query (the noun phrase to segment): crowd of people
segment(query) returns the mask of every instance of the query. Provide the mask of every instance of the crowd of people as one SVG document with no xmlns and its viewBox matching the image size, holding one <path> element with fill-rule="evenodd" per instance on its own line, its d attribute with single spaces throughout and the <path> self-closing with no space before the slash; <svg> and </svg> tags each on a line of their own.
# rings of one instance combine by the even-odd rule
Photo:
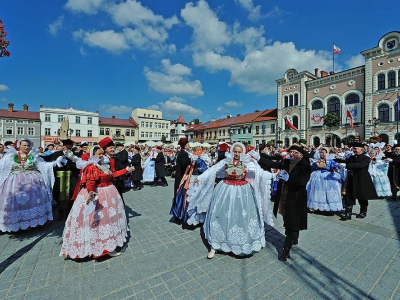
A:
<svg viewBox="0 0 400 300">
<path fill-rule="evenodd" d="M 175 223 L 190 226 L 202 226 L 210 247 L 207 258 L 211 259 L 219 251 L 241 256 L 254 254 L 265 246 L 265 225 L 274 226 L 273 215 L 282 214 L 286 236 L 281 255 L 285 258 L 290 258 L 290 249 L 299 243 L 299 231 L 307 229 L 308 213 L 327 212 L 338 215 L 342 221 L 351 220 L 356 199 L 361 207 L 356 218 L 366 218 L 369 200 L 388 198 L 395 201 L 400 185 L 400 145 L 353 143 L 350 147 L 334 148 L 324 145 L 309 147 L 295 144 L 288 147 L 277 148 L 273 146 L 259 145 L 255 148 L 238 142 L 232 144 L 222 143 L 215 147 L 201 147 L 191 148 L 187 138 L 180 138 L 177 148 L 171 145 L 160 145 L 155 147 L 134 145 L 126 146 L 107 137 L 92 145 L 85 142 L 76 147 L 71 139 L 62 139 L 62 145 L 49 144 L 44 148 L 35 148 L 31 140 L 25 138 L 0 145 L 0 232 L 13 232 L 35 228 L 53 220 L 53 210 L 58 220 L 65 221 L 62 245 L 60 255 L 75 259 L 87 257 L 118 256 L 126 243 L 129 229 L 126 218 L 123 195 L 130 190 L 138 192 L 145 188 L 168 187 L 167 175 L 174 178 L 173 195 L 170 213 Z"/>
</svg>

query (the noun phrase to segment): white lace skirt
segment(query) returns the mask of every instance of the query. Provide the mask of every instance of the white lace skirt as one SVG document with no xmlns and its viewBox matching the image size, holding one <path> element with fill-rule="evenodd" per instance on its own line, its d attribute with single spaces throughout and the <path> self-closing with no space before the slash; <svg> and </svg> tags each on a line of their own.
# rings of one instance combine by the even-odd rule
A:
<svg viewBox="0 0 400 300">
<path fill-rule="evenodd" d="M 127 222 L 123 202 L 117 190 L 113 184 L 108 186 L 97 188 L 98 200 L 94 201 L 95 206 L 94 210 L 88 213 L 86 209 L 87 206 L 86 201 L 88 194 L 87 189 L 82 189 L 78 195 L 74 203 L 66 222 L 63 234 L 63 241 L 60 256 L 67 256 L 71 258 L 81 258 L 89 256 L 99 257 L 115 250 L 119 246 L 121 247 L 126 242 L 127 232 Z"/>
<path fill-rule="evenodd" d="M 49 220 L 53 220 L 51 200 L 52 201 L 51 191 L 47 189 L 42 176 L 39 172 L 33 172 L 31 173 L 21 173 L 9 176 L 0 188 L 0 231 L 5 232 L 17 231 L 21 229 L 26 229 L 29 227 L 35 227 L 39 225 L 42 225 Z"/>
<path fill-rule="evenodd" d="M 248 255 L 261 250 L 265 245 L 265 237 L 264 229 L 257 206 L 257 201 L 252 186 L 248 183 L 241 185 L 231 185 L 221 181 L 215 188 L 204 225 L 205 236 L 213 249 L 225 252 L 232 252 L 236 255 Z"/>
</svg>

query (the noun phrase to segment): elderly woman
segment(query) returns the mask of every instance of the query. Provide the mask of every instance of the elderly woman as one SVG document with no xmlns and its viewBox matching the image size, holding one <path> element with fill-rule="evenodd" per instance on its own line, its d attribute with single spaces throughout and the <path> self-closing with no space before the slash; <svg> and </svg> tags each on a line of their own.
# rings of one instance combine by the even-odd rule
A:
<svg viewBox="0 0 400 300">
<path fill-rule="evenodd" d="M 255 160 L 245 154 L 245 146 L 241 143 L 234 143 L 231 147 L 227 157 L 214 166 L 208 169 L 196 179 L 194 188 L 188 190 L 189 216 L 188 223 L 195 225 L 199 222 L 204 222 L 204 227 L 205 236 L 211 246 L 211 250 L 207 257 L 210 259 L 214 257 L 216 251 L 231 252 L 237 255 L 250 255 L 261 250 L 265 245 L 264 224 L 273 225 L 272 212 L 270 204 L 270 189 L 272 174 L 261 169 Z M 214 189 L 215 177 L 223 178 Z"/>
<path fill-rule="evenodd" d="M 43 159 L 29 152 L 33 148 L 33 143 L 30 139 L 25 138 L 18 140 L 17 147 L 18 151 L 14 150 L 10 150 L 0 161 L 0 231 L 5 232 L 9 232 L 23 230 L 45 224 L 48 220 L 53 220 L 51 200 L 52 202 L 52 194 L 51 190 L 54 183 L 53 165 L 60 161 L 45 163 Z"/>
</svg>

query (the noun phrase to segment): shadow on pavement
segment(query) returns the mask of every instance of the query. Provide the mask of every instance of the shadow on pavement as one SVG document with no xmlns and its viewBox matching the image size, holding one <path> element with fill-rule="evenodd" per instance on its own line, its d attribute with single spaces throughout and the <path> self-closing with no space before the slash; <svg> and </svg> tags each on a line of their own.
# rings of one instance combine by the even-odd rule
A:
<svg viewBox="0 0 400 300">
<path fill-rule="evenodd" d="M 388 202 L 387 200 L 388 207 L 392 218 L 393 224 L 394 222 L 395 229 L 397 232 L 397 237 L 400 243 L 400 200 L 392 201 L 394 200 L 389 200 Z"/>
</svg>

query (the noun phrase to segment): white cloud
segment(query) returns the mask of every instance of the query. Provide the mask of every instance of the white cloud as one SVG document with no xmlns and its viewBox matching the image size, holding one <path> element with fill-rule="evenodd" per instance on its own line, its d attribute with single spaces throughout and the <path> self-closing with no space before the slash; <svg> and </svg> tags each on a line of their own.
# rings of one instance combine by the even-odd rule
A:
<svg viewBox="0 0 400 300">
<path fill-rule="evenodd" d="M 5 98 L 1 98 L 0 100 L 1 102 L 5 102 L 9 99 Z"/>
<path fill-rule="evenodd" d="M 277 6 L 274 7 L 274 8 L 265 15 L 265 17 L 269 18 L 278 17 L 284 14 L 285 14 L 289 12 L 286 12 Z"/>
<path fill-rule="evenodd" d="M 171 116 L 175 116 L 181 114 L 187 116 L 192 116 L 197 117 L 202 115 L 202 111 L 184 103 L 187 102 L 183 99 L 178 97 L 171 97 L 171 98 L 166 101 L 167 102 L 162 102 L 158 103 L 160 108 L 163 112 L 166 115 Z"/>
<path fill-rule="evenodd" d="M 242 102 L 230 101 L 224 103 L 225 106 L 234 107 L 240 107 L 244 104 Z"/>
<path fill-rule="evenodd" d="M 61 15 L 52 23 L 48 25 L 48 29 L 50 34 L 54 36 L 56 36 L 58 33 L 59 29 L 61 29 L 63 24 L 64 16 L 65 15 Z"/>
<path fill-rule="evenodd" d="M 65 8 L 75 12 L 83 12 L 89 14 L 95 14 L 97 13 L 99 8 L 104 4 L 104 0 L 67 0 L 69 1 L 65 4 Z"/>
<path fill-rule="evenodd" d="M 129 49 L 129 45 L 126 43 L 125 34 L 116 32 L 114 30 L 96 31 L 92 32 L 86 31 L 81 30 L 73 32 L 73 36 L 77 39 L 81 39 L 86 44 L 92 47 L 97 47 L 102 48 L 110 52 L 114 53 L 118 53 L 124 50 Z"/>
<path fill-rule="evenodd" d="M 345 62 L 349 68 L 352 68 L 360 66 L 365 65 L 365 59 L 363 55 L 361 54 L 359 54 L 355 56 L 352 56 L 346 61 Z"/>
<path fill-rule="evenodd" d="M 222 106 L 218 106 L 217 109 L 218 112 L 228 112 L 228 110 Z"/>
<path fill-rule="evenodd" d="M 87 53 L 83 47 L 81 45 L 80 50 L 80 54 L 83 56 L 87 56 Z"/>
<path fill-rule="evenodd" d="M 148 82 L 151 89 L 161 93 L 179 95 L 196 96 L 200 96 L 204 95 L 201 82 L 199 80 L 189 81 L 186 77 L 191 75 L 191 69 L 181 64 L 177 64 L 171 65 L 170 60 L 168 59 L 162 59 L 162 72 L 152 71 L 149 68 L 145 67 L 144 72 L 146 78 Z"/>
<path fill-rule="evenodd" d="M 0 84 L 0 92 L 3 92 L 9 90 L 9 87 L 3 84 Z"/>
<path fill-rule="evenodd" d="M 249 12 L 249 16 L 247 17 L 252 21 L 256 21 L 261 18 L 261 7 L 260 5 L 256 6 L 254 6 L 253 0 L 235 0 L 236 4 L 237 3 L 244 8 Z"/>
<path fill-rule="evenodd" d="M 123 115 L 130 114 L 133 109 L 132 107 L 122 105 L 118 106 L 116 106 L 108 104 L 102 104 L 99 106 L 99 110 L 106 113 L 114 115 Z"/>
<path fill-rule="evenodd" d="M 157 105 L 151 105 L 147 107 L 147 109 L 160 110 L 160 107 Z"/>
</svg>

